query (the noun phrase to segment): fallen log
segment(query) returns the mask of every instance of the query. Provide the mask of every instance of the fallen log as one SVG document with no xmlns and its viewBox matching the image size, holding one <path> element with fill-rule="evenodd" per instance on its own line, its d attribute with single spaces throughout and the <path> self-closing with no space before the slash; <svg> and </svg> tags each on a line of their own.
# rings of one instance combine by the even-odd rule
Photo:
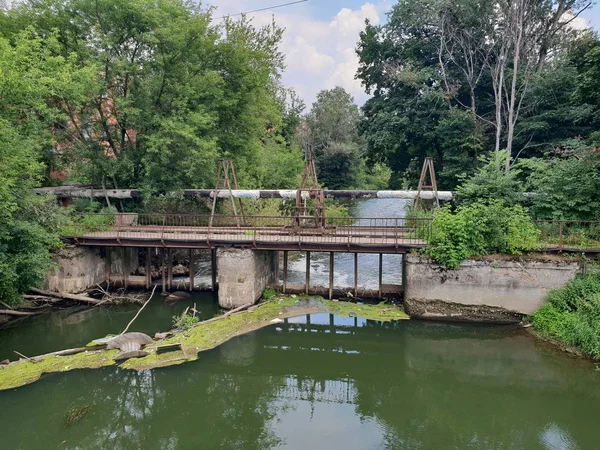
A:
<svg viewBox="0 0 600 450">
<path fill-rule="evenodd" d="M 28 316 L 40 314 L 39 312 L 29 312 L 13 310 L 0 310 L 0 315 L 22 316 Z"/>
<path fill-rule="evenodd" d="M 87 296 L 81 295 L 51 292 L 38 289 L 34 288 L 30 288 L 31 292 L 45 296 L 61 299 L 88 303 L 93 304 L 97 304 L 101 302 L 101 300 L 97 300 Z"/>
</svg>

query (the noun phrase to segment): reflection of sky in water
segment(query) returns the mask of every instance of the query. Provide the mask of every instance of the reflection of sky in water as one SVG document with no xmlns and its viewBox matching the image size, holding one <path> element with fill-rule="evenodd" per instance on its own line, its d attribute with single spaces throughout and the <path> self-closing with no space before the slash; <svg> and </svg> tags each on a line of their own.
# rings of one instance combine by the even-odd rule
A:
<svg viewBox="0 0 600 450">
<path fill-rule="evenodd" d="M 268 424 L 278 436 L 284 436 L 278 447 L 300 449 L 378 449 L 383 447 L 383 439 L 385 432 L 382 426 L 375 418 L 362 416 L 356 413 L 356 398 L 358 392 L 352 380 L 325 380 L 317 384 L 292 377 L 288 377 L 278 393 L 278 399 L 273 401 L 270 405 L 272 409 L 282 412 Z M 294 407 L 289 407 L 290 402 Z"/>
<path fill-rule="evenodd" d="M 333 325 L 344 327 L 356 327 L 354 326 L 362 327 L 367 322 L 366 319 L 359 317 L 347 317 L 329 314 L 330 313 L 315 313 L 310 315 L 310 325 L 332 325 L 331 320 L 333 320 Z M 287 319 L 287 323 L 292 324 L 307 324 L 307 319 L 306 315 L 298 316 Z"/>
<path fill-rule="evenodd" d="M 567 432 L 554 423 L 550 423 L 546 427 L 540 435 L 540 441 L 544 448 L 550 450 L 575 450 L 580 448 Z"/>
</svg>

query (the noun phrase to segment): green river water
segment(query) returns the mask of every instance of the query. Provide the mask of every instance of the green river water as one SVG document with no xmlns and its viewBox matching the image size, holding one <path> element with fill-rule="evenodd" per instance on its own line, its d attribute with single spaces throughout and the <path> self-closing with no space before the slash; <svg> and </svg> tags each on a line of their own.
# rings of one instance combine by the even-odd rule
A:
<svg viewBox="0 0 600 450">
<path fill-rule="evenodd" d="M 50 375 L 31 385 L 0 393 L 0 449 L 253 449 L 595 449 L 600 448 L 598 429 L 600 413 L 600 374 L 591 363 L 567 355 L 513 327 L 404 321 L 388 324 L 316 313 L 308 321 L 302 316 L 234 339 L 211 351 L 203 353 L 196 362 L 141 373 L 111 368 Z M 111 311 L 96 311 L 80 322 L 67 325 L 61 322 L 59 332 L 86 341 L 88 335 L 107 327 L 107 320 L 120 321 L 115 333 L 132 317 L 118 309 Z M 49 349 L 58 342 L 39 344 L 52 336 L 42 320 L 19 325 L 26 329 L 31 351 L 41 344 Z M 167 307 L 158 301 L 136 330 L 169 322 L 174 309 L 183 309 L 184 305 Z M 66 418 L 79 407 L 88 410 L 79 420 L 70 421 Z M 0 329 L 0 346 L 5 354 L 10 341 Z M 201 308 L 208 312 L 209 300 Z M 97 329 L 86 332 L 86 324 Z"/>
</svg>

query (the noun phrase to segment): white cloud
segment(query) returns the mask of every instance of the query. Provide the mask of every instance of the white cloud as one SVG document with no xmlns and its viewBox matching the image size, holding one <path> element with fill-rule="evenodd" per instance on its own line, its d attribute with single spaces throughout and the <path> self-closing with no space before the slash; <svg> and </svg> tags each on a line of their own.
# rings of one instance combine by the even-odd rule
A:
<svg viewBox="0 0 600 450">
<path fill-rule="evenodd" d="M 286 54 L 287 68 L 283 76 L 283 81 L 286 86 L 293 87 L 309 106 L 320 90 L 342 86 L 354 96 L 357 103 L 361 104 L 368 98 L 359 82 L 354 79 L 358 66 L 358 58 L 354 52 L 360 33 L 364 28 L 366 19 L 377 25 L 389 7 L 385 2 L 376 5 L 366 1 L 359 9 L 342 8 L 332 18 L 316 19 L 307 4 L 296 5 L 280 9 L 255 13 L 251 15 L 253 22 L 258 26 L 270 23 L 274 14 L 277 25 L 286 29 L 280 49 Z M 216 17 L 273 5 L 272 0 L 214 0 L 210 2 L 217 7 Z"/>
</svg>

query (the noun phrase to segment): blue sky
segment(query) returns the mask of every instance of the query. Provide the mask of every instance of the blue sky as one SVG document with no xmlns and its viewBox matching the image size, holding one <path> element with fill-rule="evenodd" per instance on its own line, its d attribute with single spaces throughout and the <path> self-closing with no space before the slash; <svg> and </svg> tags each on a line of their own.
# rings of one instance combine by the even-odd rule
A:
<svg viewBox="0 0 600 450">
<path fill-rule="evenodd" d="M 309 107 L 319 90 L 342 86 L 354 96 L 357 103 L 362 104 L 367 97 L 358 81 L 354 79 L 358 63 L 354 50 L 359 33 L 364 27 L 364 21 L 367 17 L 373 24 L 385 21 L 385 15 L 396 2 L 395 0 L 308 0 L 307 2 L 257 13 L 251 15 L 256 25 L 268 24 L 274 14 L 277 23 L 286 29 L 281 48 L 286 55 L 287 67 L 283 77 L 284 84 L 289 87 L 293 87 Z M 294 0 L 205 0 L 203 2 L 217 7 L 216 16 L 243 12 L 290 2 Z M 595 29 L 600 30 L 600 6 L 596 6 L 581 15 Z"/>
</svg>

